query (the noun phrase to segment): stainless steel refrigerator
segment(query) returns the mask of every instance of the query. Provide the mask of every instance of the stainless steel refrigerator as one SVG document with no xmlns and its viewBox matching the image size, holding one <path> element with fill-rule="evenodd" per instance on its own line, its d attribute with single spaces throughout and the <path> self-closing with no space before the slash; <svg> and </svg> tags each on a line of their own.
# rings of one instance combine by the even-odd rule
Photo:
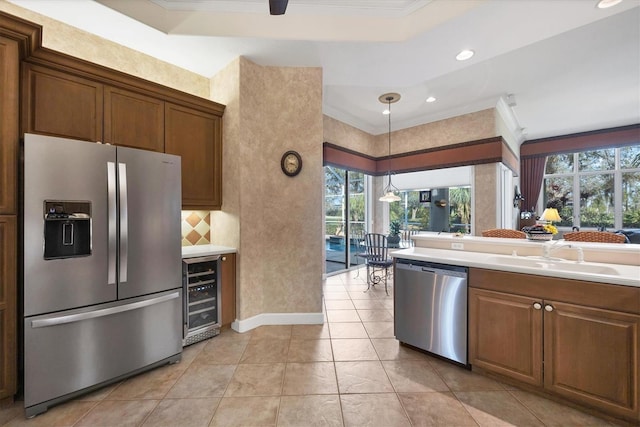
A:
<svg viewBox="0 0 640 427">
<path fill-rule="evenodd" d="M 38 135 L 26 134 L 24 144 L 23 274 L 24 394 L 26 416 L 32 416 L 47 410 L 51 405 L 153 367 L 180 360 L 182 348 L 181 234 L 180 225 L 181 195 L 181 172 L 180 157 L 147 151 Z"/>
</svg>

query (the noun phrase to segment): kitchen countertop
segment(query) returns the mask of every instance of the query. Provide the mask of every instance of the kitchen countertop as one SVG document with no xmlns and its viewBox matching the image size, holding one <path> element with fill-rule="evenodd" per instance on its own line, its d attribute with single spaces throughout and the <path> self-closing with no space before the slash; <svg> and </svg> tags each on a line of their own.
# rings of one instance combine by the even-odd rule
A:
<svg viewBox="0 0 640 427">
<path fill-rule="evenodd" d="M 189 258 L 199 256 L 216 255 L 232 253 L 236 253 L 237 249 L 235 248 L 210 244 L 209 245 L 182 246 L 182 258 Z"/>
<path fill-rule="evenodd" d="M 575 261 L 562 260 L 552 257 L 552 261 L 545 260 L 540 257 L 506 255 L 501 254 L 441 249 L 422 247 L 414 247 L 391 252 L 390 255 L 395 258 L 423 261 L 462 266 L 529 274 L 547 276 L 619 285 L 640 287 L 640 265 L 629 265 L 587 262 L 579 263 Z M 587 272 L 583 270 L 595 270 L 600 269 L 615 270 L 615 274 L 607 274 Z M 574 270 L 562 270 L 563 265 Z"/>
</svg>

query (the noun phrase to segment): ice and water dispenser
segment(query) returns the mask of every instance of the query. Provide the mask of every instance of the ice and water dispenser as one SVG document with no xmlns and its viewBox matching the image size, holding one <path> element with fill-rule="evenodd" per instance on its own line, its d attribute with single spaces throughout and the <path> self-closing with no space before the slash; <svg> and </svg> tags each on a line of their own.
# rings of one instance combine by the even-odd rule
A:
<svg viewBox="0 0 640 427">
<path fill-rule="evenodd" d="M 55 259 L 87 256 L 91 254 L 91 202 L 85 201 L 75 201 L 45 200 L 44 205 L 44 259 L 50 260 Z"/>
</svg>

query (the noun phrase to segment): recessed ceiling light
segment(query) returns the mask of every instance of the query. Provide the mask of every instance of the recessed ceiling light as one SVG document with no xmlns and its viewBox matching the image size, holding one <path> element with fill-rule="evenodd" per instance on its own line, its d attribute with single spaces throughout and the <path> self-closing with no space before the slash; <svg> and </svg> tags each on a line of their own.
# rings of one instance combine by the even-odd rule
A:
<svg viewBox="0 0 640 427">
<path fill-rule="evenodd" d="M 429 96 L 426 100 L 427 103 L 431 103 L 436 101 L 436 98 L 432 96 Z"/>
<path fill-rule="evenodd" d="M 597 4 L 597 8 L 603 9 L 607 8 L 612 7 L 622 2 L 622 0 L 600 0 Z"/>
<path fill-rule="evenodd" d="M 460 61 L 468 60 L 469 59 L 474 56 L 475 52 L 473 50 L 469 50 L 465 49 L 456 55 L 456 59 Z"/>
<path fill-rule="evenodd" d="M 388 115 L 390 114 L 390 110 L 389 109 L 385 109 L 382 113 L 384 115 Z"/>
</svg>

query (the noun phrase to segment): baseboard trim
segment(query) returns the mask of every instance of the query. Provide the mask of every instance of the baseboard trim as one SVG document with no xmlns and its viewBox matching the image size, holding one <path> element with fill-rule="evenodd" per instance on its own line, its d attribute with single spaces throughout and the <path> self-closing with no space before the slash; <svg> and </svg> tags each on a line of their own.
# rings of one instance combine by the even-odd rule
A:
<svg viewBox="0 0 640 427">
<path fill-rule="evenodd" d="M 236 332 L 242 333 L 264 325 L 283 325 L 306 324 L 324 324 L 324 318 L 323 313 L 319 312 L 320 313 L 263 313 L 249 318 L 232 322 L 231 327 Z"/>
</svg>

